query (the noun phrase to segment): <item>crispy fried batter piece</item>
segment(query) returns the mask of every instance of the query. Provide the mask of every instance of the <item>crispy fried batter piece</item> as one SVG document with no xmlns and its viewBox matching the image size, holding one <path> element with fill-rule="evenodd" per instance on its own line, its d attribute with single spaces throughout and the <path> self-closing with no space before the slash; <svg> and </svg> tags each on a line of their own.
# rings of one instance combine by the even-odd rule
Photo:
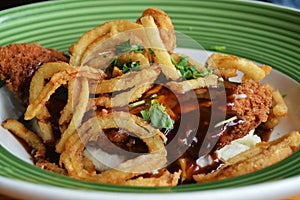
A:
<svg viewBox="0 0 300 200">
<path fill-rule="evenodd" d="M 230 159 L 220 168 L 214 172 L 209 174 L 199 174 L 193 176 L 195 180 L 199 183 L 203 182 L 219 180 L 227 178 L 239 176 L 248 173 L 256 171 L 264 168 L 276 163 L 286 158 L 296 151 L 300 148 L 300 135 L 299 131 L 293 131 L 280 138 L 273 141 L 267 142 L 262 142 L 258 144 L 252 148 Z"/>
<path fill-rule="evenodd" d="M 21 44 L 11 44 L 4 47 L 0 47 L 0 78 L 4 80 L 8 88 L 12 91 L 16 93 L 18 97 L 25 98 L 28 96 L 29 85 L 32 77 L 34 73 L 42 64 L 53 61 L 61 61 L 68 62 L 69 58 L 62 52 L 54 49 L 48 48 L 44 48 L 36 43 L 29 44 L 25 43 Z"/>
<path fill-rule="evenodd" d="M 263 122 L 267 121 L 271 105 L 272 107 L 272 90 L 264 85 L 257 82 L 252 81 L 248 81 L 237 86 L 235 93 L 229 97 L 234 99 L 234 103 L 232 108 L 228 107 L 227 111 L 233 114 L 238 116 L 244 123 L 238 123 L 234 126 L 230 127 L 230 130 L 224 131 L 224 133 L 220 136 L 219 141 L 216 147 L 218 149 L 224 146 L 234 140 L 240 138 L 244 136 L 254 129 Z"/>
</svg>

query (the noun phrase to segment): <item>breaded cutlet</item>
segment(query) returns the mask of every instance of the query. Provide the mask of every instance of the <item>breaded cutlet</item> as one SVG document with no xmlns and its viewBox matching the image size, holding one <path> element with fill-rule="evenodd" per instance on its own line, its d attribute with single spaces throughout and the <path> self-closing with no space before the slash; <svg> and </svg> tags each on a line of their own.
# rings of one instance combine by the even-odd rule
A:
<svg viewBox="0 0 300 200">
<path fill-rule="evenodd" d="M 10 45 L 0 47 L 0 79 L 4 80 L 8 89 L 16 93 L 17 97 L 22 100 L 26 100 L 28 95 L 29 87 L 31 79 L 35 71 L 43 64 L 49 62 L 54 62 L 58 61 L 69 62 L 69 57 L 62 52 L 51 48 L 45 48 L 37 43 L 27 44 L 29 43 L 22 43 L 20 44 L 8 44 Z"/>
</svg>

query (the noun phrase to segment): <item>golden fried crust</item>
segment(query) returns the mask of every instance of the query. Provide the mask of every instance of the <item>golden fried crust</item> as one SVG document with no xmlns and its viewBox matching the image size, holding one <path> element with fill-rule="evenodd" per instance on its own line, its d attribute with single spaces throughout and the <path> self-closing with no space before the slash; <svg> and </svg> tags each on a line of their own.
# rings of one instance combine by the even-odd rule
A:
<svg viewBox="0 0 300 200">
<path fill-rule="evenodd" d="M 152 16 L 155 22 L 155 23 L 159 29 L 161 38 L 165 46 L 165 47 L 168 51 L 169 52 L 173 52 L 176 46 L 176 38 L 174 30 L 174 27 L 170 18 L 164 11 L 158 9 L 152 8 L 148 8 L 143 12 L 141 17 L 137 19 L 137 23 L 140 24 L 141 24 L 141 18 L 145 17 L 146 16 Z"/>
<path fill-rule="evenodd" d="M 194 175 L 193 178 L 199 183 L 211 181 L 219 180 L 227 178 L 239 176 L 245 174 L 259 170 L 274 164 L 286 158 L 300 148 L 300 135 L 299 131 L 294 131 L 276 140 L 269 142 L 263 142 L 259 143 L 254 147 L 228 160 L 221 168 L 210 174 L 202 174 Z"/>
<path fill-rule="evenodd" d="M 234 126 L 230 127 L 231 129 L 223 132 L 219 137 L 219 141 L 215 147 L 217 149 L 219 149 L 230 143 L 232 141 L 236 139 L 244 137 L 246 135 L 252 130 L 258 127 L 262 123 L 267 121 L 272 103 L 272 90 L 257 82 L 251 80 L 244 83 L 237 85 L 236 90 L 233 95 L 229 96 L 228 99 L 233 99 L 233 107 L 229 106 L 230 112 L 239 117 L 244 123 L 239 123 Z"/>
<path fill-rule="evenodd" d="M 30 81 L 35 71 L 44 63 L 57 61 L 61 61 L 68 62 L 69 58 L 63 54 L 64 53 L 54 49 L 48 49 L 43 47 L 36 43 L 29 44 L 23 43 L 25 44 L 11 44 L 5 47 L 0 47 L 0 78 L 5 80 L 7 87 L 12 91 L 16 93 L 21 97 L 27 94 L 23 93 L 28 93 Z"/>
<path fill-rule="evenodd" d="M 268 117 L 269 110 L 272 104 L 272 90 L 262 85 L 257 82 L 251 81 L 247 81 L 249 82 L 244 83 L 237 88 L 237 95 L 244 94 L 248 97 L 246 98 L 237 98 L 235 102 L 235 109 L 237 113 L 243 120 L 248 121 L 258 121 L 259 123 L 267 121 Z"/>
</svg>

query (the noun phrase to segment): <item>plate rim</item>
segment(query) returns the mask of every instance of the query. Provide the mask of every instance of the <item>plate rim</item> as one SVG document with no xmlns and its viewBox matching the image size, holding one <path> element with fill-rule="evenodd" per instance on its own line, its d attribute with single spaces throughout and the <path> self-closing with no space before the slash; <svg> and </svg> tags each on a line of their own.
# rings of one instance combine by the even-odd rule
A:
<svg viewBox="0 0 300 200">
<path fill-rule="evenodd" d="M 59 1 L 52 1 L 46 2 L 48 1 L 44 2 L 35 3 L 23 6 L 13 8 L 9 9 L 5 9 L 4 11 L 11 12 L 11 10 L 15 11 L 16 12 L 20 9 L 21 9 L 29 7 L 36 6 L 44 4 L 56 4 L 54 3 Z M 291 8 L 289 8 L 277 5 L 269 4 L 262 2 L 257 2 L 251 1 L 241 0 L 241 2 L 244 2 L 256 4 L 261 4 L 265 6 L 271 6 L 286 10 L 297 11 L 295 12 L 300 13 L 299 10 Z M 73 2 L 78 2 L 81 0 L 63 0 L 59 2 L 63 2 L 62 1 L 70 2 L 75 1 Z M 300 82 L 294 79 L 292 80 L 294 80 L 299 83 Z M 2 11 L 0 11 L 0 14 L 4 12 Z M 0 181 L 2 177 L 0 175 Z M 232 1 L 233 0 L 229 1 L 232 2 Z M 2 149 L 2 146 L 1 147 Z"/>
</svg>

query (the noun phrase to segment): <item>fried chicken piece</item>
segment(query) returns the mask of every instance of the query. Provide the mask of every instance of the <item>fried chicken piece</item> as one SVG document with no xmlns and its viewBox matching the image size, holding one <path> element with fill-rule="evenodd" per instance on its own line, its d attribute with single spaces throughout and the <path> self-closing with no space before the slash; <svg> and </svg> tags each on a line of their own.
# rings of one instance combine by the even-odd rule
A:
<svg viewBox="0 0 300 200">
<path fill-rule="evenodd" d="M 29 44 L 25 43 L 20 44 L 11 44 L 4 47 L 0 47 L 0 78 L 6 82 L 8 89 L 16 93 L 18 98 L 25 100 L 28 96 L 29 87 L 31 79 L 35 71 L 43 64 L 48 62 L 52 62 L 59 61 L 68 62 L 69 58 L 64 53 L 54 49 L 50 48 L 44 48 L 36 43 Z"/>
<path fill-rule="evenodd" d="M 236 91 L 230 96 L 226 99 L 233 99 L 233 106 L 229 103 L 230 106 L 227 106 L 227 111 L 229 115 L 235 115 L 239 117 L 240 123 L 238 123 L 234 126 L 229 126 L 226 131 L 223 132 L 216 147 L 217 149 L 221 148 L 232 141 L 239 138 L 243 137 L 262 123 L 267 121 L 270 110 L 272 103 L 272 90 L 264 85 L 253 81 L 250 81 L 240 84 L 234 89 Z"/>
</svg>

